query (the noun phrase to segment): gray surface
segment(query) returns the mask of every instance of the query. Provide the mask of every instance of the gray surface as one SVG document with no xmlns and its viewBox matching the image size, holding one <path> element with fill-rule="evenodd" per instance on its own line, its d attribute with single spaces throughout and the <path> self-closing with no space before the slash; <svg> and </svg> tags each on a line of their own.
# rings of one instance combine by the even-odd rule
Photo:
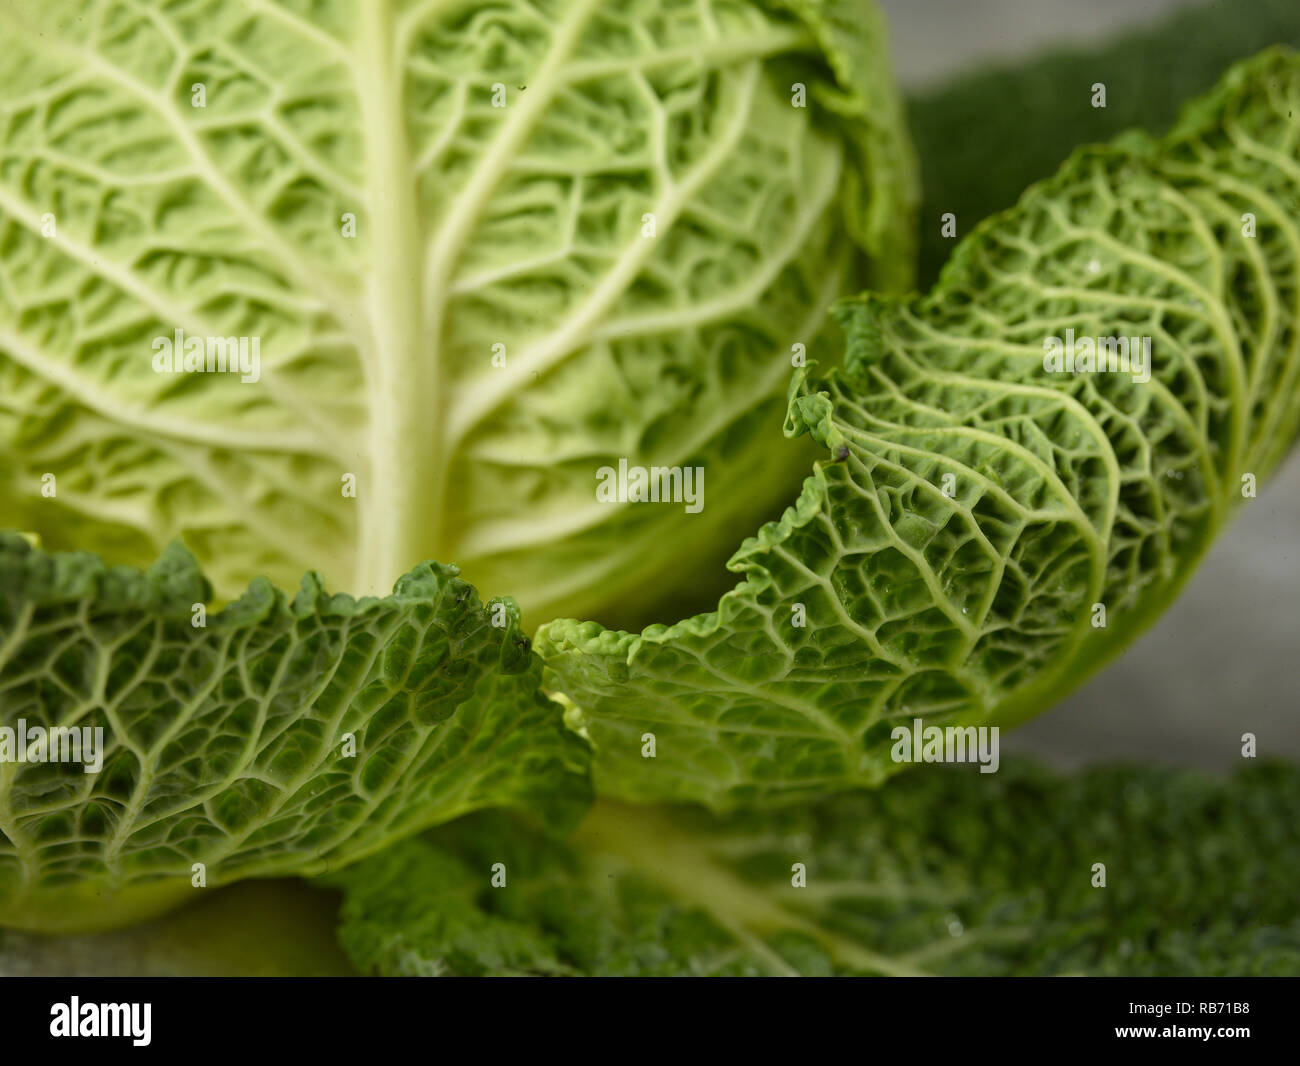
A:
<svg viewBox="0 0 1300 1066">
<path fill-rule="evenodd" d="M 1158 21 L 1162 15 L 1180 8 L 1196 6 L 1195 0 L 878 0 L 889 18 L 896 71 L 905 88 L 914 88 L 941 80 L 958 71 L 1028 56 L 1052 44 L 1085 44 L 1103 41 L 1117 30 Z"/>
<path fill-rule="evenodd" d="M 1240 764 L 1241 733 L 1257 734 L 1260 754 L 1300 760 L 1300 455 L 1295 453 L 1255 500 L 1249 502 L 1217 544 L 1175 606 L 1125 655 L 1056 708 L 1002 738 L 1005 751 L 1028 751 L 1065 768 L 1115 759 L 1185 764 L 1221 769 Z M 1027 55 L 1049 45 L 1097 41 L 1122 28 L 1137 26 L 1190 3 L 1171 0 L 882 0 L 891 22 L 897 71 L 905 86 L 916 87 L 957 72 Z"/>
</svg>

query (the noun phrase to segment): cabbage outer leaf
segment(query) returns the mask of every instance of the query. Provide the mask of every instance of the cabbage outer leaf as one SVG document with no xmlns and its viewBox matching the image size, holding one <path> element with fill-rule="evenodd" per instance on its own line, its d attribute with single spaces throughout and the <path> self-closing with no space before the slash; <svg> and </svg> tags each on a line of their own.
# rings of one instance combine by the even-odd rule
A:
<svg viewBox="0 0 1300 1066">
<path fill-rule="evenodd" d="M 198 892 L 242 878 L 315 873 L 340 866 L 421 828 L 491 804 L 525 806 L 555 830 L 574 823 L 590 797 L 585 744 L 563 727 L 560 708 L 538 693 L 541 664 L 530 650 L 513 600 L 483 604 L 451 567 L 425 563 L 403 578 L 389 597 L 359 599 L 326 593 L 318 575 L 308 574 L 292 601 L 262 579 L 226 609 L 193 622 L 210 589 L 190 554 L 175 545 L 147 572 L 108 567 L 89 553 L 48 555 L 14 535 L 0 535 L 0 726 L 14 731 L 0 770 L 0 924 L 58 932 L 112 927 L 166 909 Z M 102 729 L 102 769 L 89 773 L 84 762 L 17 760 L 18 729 Z M 205 885 L 195 886 L 195 863 L 202 863 Z"/>
<path fill-rule="evenodd" d="M 1300 974 L 1300 902 L 1293 888 L 1300 857 L 1300 769 L 1281 766 L 1251 767 L 1226 782 L 1183 770 L 1103 769 L 1065 779 L 1010 761 L 993 777 L 926 768 L 875 792 L 841 796 L 802 808 L 708 816 L 696 810 L 626 806 L 601 800 L 570 844 L 542 840 L 496 812 L 485 812 L 405 842 L 330 879 L 345 889 L 339 936 L 344 949 L 362 972 L 412 976 L 530 974 L 747 976 L 856 974 L 1218 976 Z M 1097 861 L 1107 864 L 1107 887 L 1092 888 L 1090 870 Z M 505 885 L 489 887 L 497 863 L 505 865 Z"/>
<path fill-rule="evenodd" d="M 803 373 L 792 383 L 787 433 L 808 433 L 833 455 L 809 477 L 796 504 L 742 545 L 728 566 L 746 577 L 713 612 L 635 634 L 565 619 L 544 626 L 538 640 L 552 686 L 573 701 L 594 747 L 597 790 L 629 801 L 694 800 L 718 808 L 812 797 L 834 788 L 876 784 L 903 765 L 891 759 L 891 729 L 919 718 L 928 726 L 1010 725 L 1050 704 L 1127 644 L 1170 601 L 1245 493 L 1244 477 L 1261 481 L 1290 446 L 1300 420 L 1300 243 L 1295 194 L 1300 182 L 1300 58 L 1278 49 L 1236 67 L 1159 142 L 1137 132 L 1075 154 L 1052 179 L 1031 188 L 1016 207 L 983 223 L 962 243 L 929 296 L 906 300 L 866 296 L 839 307 L 848 342 L 847 365 L 820 380 Z M 1047 373 L 1044 339 L 1077 335 L 1152 337 L 1152 380 L 1141 384 L 1125 373 Z"/>
</svg>

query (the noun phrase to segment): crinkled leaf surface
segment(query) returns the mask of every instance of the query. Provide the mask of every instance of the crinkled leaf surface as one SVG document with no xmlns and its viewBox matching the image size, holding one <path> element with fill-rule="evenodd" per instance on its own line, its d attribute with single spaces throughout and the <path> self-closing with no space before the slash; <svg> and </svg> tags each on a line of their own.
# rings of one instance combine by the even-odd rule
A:
<svg viewBox="0 0 1300 1066">
<path fill-rule="evenodd" d="M 1277 50 L 1237 67 L 1160 142 L 1135 133 L 1105 147 L 1080 150 L 1056 175 L 964 240 L 929 296 L 905 301 L 868 296 L 840 307 L 849 345 L 845 369 L 792 385 L 788 432 L 808 432 L 833 454 L 807 481 L 797 504 L 743 545 L 729 565 L 746 578 L 712 613 L 632 634 L 568 620 L 546 625 L 538 638 L 553 684 L 577 705 L 596 751 L 597 788 L 631 800 L 691 799 L 720 807 L 814 796 L 830 788 L 877 783 L 900 766 L 890 758 L 890 728 L 917 718 L 936 725 L 1010 724 L 1051 702 L 1118 650 L 1172 598 L 1233 508 L 1243 502 L 1243 477 L 1263 478 L 1293 441 L 1300 416 L 1300 59 Z M 1078 336 L 1152 338 L 1151 381 L 1123 373 L 1051 373 L 1044 369 L 1044 339 Z"/>
<path fill-rule="evenodd" d="M 571 845 L 543 841 L 493 812 L 438 829 L 349 868 L 334 880 L 346 889 L 339 934 L 357 968 L 384 974 L 790 975 L 794 974 L 1185 975 L 1300 974 L 1300 900 L 1294 890 L 1300 860 L 1300 769 L 1262 766 L 1222 782 L 1184 771 L 1106 769 L 1063 780 L 1015 763 L 992 777 L 928 768 L 902 777 L 881 791 L 844 796 L 806 808 L 710 817 L 694 812 L 598 804 Z M 1106 888 L 1093 888 L 1093 863 L 1106 864 Z M 496 863 L 506 866 L 505 887 L 490 887 Z M 806 887 L 794 888 L 794 864 L 803 863 Z"/>
<path fill-rule="evenodd" d="M 589 800 L 585 746 L 562 725 L 560 708 L 538 693 L 541 664 L 531 653 L 512 600 L 484 604 L 452 568 L 424 563 L 401 580 L 390 597 L 358 599 L 326 594 L 318 575 L 307 575 L 292 601 L 260 579 L 243 597 L 196 628 L 193 608 L 209 591 L 191 555 L 174 547 L 147 573 L 106 566 L 90 554 L 46 554 L 13 535 L 0 535 L 0 725 L 10 730 L 58 727 L 103 729 L 103 768 L 90 774 L 83 762 L 0 760 L 0 924 L 46 929 L 103 927 L 131 920 L 185 899 L 192 889 L 192 864 L 204 863 L 208 888 L 244 877 L 321 872 L 365 854 L 404 834 L 487 805 L 516 805 L 532 809 L 553 826 L 571 825 Z"/>
<path fill-rule="evenodd" d="M 181 535 L 226 598 L 261 574 L 288 588 L 308 569 L 357 594 L 381 594 L 421 559 L 455 560 L 481 590 L 514 594 L 536 623 L 561 611 L 645 615 L 645 601 L 691 585 L 721 550 L 797 484 L 806 460 L 777 435 L 793 343 L 824 349 L 830 301 L 869 282 L 887 288 L 910 277 L 914 169 L 875 8 L 855 0 L 644 0 L 615 4 L 592 1 L 241 0 L 197 5 L 151 0 L 6 0 L 0 11 L 0 527 L 36 530 L 51 548 L 93 547 L 111 560 L 143 566 Z M 704 465 L 718 487 L 764 469 L 765 486 L 711 496 L 704 512 L 597 503 L 596 470 L 622 457 L 633 464 Z M 257 338 L 261 376 L 154 372 L 155 339 Z M 791 106 L 796 82 L 808 106 Z"/>
</svg>

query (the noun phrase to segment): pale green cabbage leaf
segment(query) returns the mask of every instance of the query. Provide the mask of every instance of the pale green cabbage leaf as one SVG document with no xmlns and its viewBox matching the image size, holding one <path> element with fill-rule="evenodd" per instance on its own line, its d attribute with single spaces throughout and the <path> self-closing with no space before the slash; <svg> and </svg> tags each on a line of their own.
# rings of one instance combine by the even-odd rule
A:
<svg viewBox="0 0 1300 1066">
<path fill-rule="evenodd" d="M 875 7 L 846 0 L 649 0 L 613 5 L 596 1 L 239 0 L 195 7 L 156 0 L 13 0 L 0 8 L 0 526 L 37 531 L 51 548 L 94 547 L 110 561 L 145 566 L 180 536 L 227 599 L 259 575 L 290 588 L 307 569 L 354 593 L 380 595 L 422 559 L 453 561 L 484 591 L 513 594 L 535 624 L 563 612 L 649 621 L 649 601 L 692 587 L 723 550 L 796 486 L 808 458 L 776 435 L 793 344 L 830 352 L 829 303 L 867 284 L 891 288 L 910 279 L 915 173 Z M 630 464 L 703 465 L 719 488 L 762 468 L 765 480 L 744 493 L 712 492 L 683 552 L 680 509 L 601 505 L 595 498 L 595 471 L 624 457 Z M 262 371 L 256 384 L 228 374 L 155 374 L 152 341 L 180 330 L 188 337 L 258 337 Z"/>
</svg>

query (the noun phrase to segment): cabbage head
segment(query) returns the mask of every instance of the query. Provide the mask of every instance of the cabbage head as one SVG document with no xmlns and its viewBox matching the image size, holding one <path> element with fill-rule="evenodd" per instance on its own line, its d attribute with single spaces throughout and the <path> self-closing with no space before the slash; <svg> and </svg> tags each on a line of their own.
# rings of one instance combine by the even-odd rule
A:
<svg viewBox="0 0 1300 1066">
<path fill-rule="evenodd" d="M 207 4 L 18 0 L 0 9 L 0 255 L 0 526 L 35 532 L 50 549 L 93 547 L 110 562 L 147 566 L 177 538 L 195 553 L 221 599 L 232 599 L 257 575 L 292 589 L 306 570 L 322 572 L 332 588 L 380 596 L 423 559 L 454 563 L 483 591 L 515 596 L 533 624 L 566 613 L 631 624 L 720 565 L 739 538 L 779 511 L 806 472 L 810 455 L 780 434 L 792 364 L 834 357 L 826 312 L 834 299 L 864 287 L 897 288 L 910 280 L 915 175 L 878 15 L 869 4 L 831 0 L 492 0 L 278 0 Z M 598 470 L 702 467 L 708 504 L 694 511 L 598 500 Z M 239 349 L 243 372 L 178 372 L 190 344 L 208 371 Z"/>
</svg>

